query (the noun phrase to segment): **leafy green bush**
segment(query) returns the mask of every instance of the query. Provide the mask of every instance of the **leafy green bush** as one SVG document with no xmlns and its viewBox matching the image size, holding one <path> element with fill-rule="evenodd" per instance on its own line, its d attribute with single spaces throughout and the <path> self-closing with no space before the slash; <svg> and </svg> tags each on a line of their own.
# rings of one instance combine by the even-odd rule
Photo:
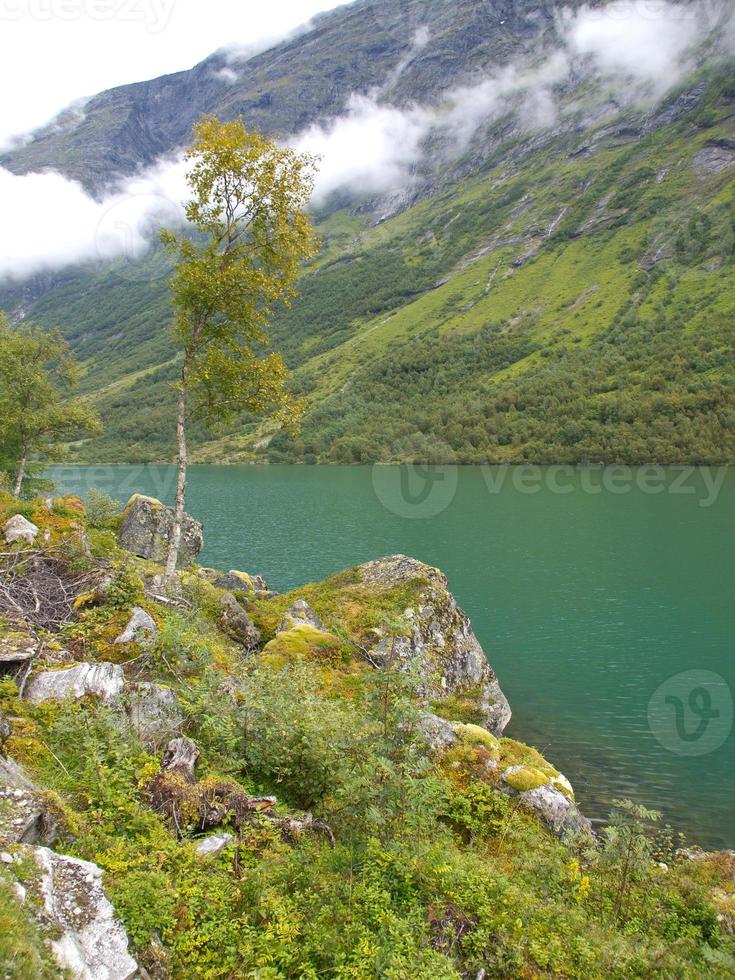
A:
<svg viewBox="0 0 735 980">
<path fill-rule="evenodd" d="M 89 492 L 86 501 L 86 510 L 88 523 L 94 528 L 103 529 L 115 518 L 119 515 L 123 507 L 120 501 L 116 500 L 106 493 L 93 487 Z"/>
</svg>

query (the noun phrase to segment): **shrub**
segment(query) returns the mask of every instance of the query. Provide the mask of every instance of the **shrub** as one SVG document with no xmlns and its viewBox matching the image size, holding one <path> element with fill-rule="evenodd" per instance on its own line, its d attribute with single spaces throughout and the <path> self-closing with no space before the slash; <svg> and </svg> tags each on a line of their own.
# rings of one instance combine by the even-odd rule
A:
<svg viewBox="0 0 735 980">
<path fill-rule="evenodd" d="M 123 507 L 122 503 L 104 492 L 93 487 L 87 496 L 86 507 L 88 523 L 93 527 L 99 529 L 105 528 L 110 522 L 119 515 Z"/>
</svg>

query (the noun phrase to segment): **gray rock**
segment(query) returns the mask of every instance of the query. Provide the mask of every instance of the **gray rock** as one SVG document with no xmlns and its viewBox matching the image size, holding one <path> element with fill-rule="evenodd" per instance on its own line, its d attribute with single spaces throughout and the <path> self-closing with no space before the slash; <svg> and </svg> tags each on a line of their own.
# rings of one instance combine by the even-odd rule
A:
<svg viewBox="0 0 735 980">
<path fill-rule="evenodd" d="M 308 626 L 321 632 L 327 633 L 328 632 L 317 614 L 303 599 L 299 599 L 292 604 L 285 612 L 281 623 L 276 632 L 278 634 L 303 626 Z"/>
<path fill-rule="evenodd" d="M 695 172 L 699 177 L 705 177 L 722 172 L 735 164 L 735 140 L 722 139 L 709 141 L 693 158 L 692 165 Z"/>
<path fill-rule="evenodd" d="M 202 856 L 212 858 L 219 856 L 230 843 L 236 838 L 231 834 L 226 833 L 224 834 L 214 835 L 210 836 L 199 842 L 196 846 L 197 853 Z"/>
<path fill-rule="evenodd" d="M 505 770 L 502 775 L 503 784 L 501 788 L 503 792 L 519 799 L 523 805 L 535 811 L 539 818 L 554 835 L 561 839 L 566 839 L 582 834 L 592 836 L 592 824 L 581 812 L 572 798 L 561 790 L 561 786 L 571 792 L 571 786 L 566 778 L 562 776 L 551 779 L 539 787 L 519 792 L 506 783 L 506 777 L 524 767 L 514 766 Z"/>
<path fill-rule="evenodd" d="M 0 676 L 5 675 L 13 676 L 26 667 L 31 660 L 35 657 L 38 651 L 38 642 L 33 636 L 20 633 L 15 633 L 4 636 L 0 641 Z"/>
<path fill-rule="evenodd" d="M 27 777 L 20 766 L 12 760 L 0 758 L 0 843 L 6 846 L 13 843 L 44 844 L 53 844 L 58 831 L 57 821 L 49 810 L 44 797 Z"/>
<path fill-rule="evenodd" d="M 54 955 L 60 967 L 82 980 L 130 980 L 137 975 L 138 965 L 129 953 L 127 934 L 102 890 L 102 871 L 95 864 L 55 853 L 44 847 L 37 847 L 30 850 L 40 871 L 39 888 L 44 907 L 43 915 L 48 925 L 52 926 L 57 935 L 51 944 Z"/>
<path fill-rule="evenodd" d="M 256 648 L 260 642 L 261 636 L 259 631 L 243 608 L 231 593 L 227 593 L 220 599 L 220 624 L 224 632 L 234 640 L 250 650 Z"/>
<path fill-rule="evenodd" d="M 454 724 L 434 714 L 426 713 L 419 721 L 419 728 L 430 752 L 443 752 L 453 747 L 460 740 Z"/>
<path fill-rule="evenodd" d="M 34 790 L 35 787 L 31 780 L 26 776 L 22 768 L 15 761 L 10 758 L 4 758 L 0 757 L 0 789 L 11 789 Z"/>
<path fill-rule="evenodd" d="M 192 783 L 196 782 L 195 770 L 200 754 L 198 747 L 191 739 L 183 737 L 171 740 L 168 744 L 164 753 L 162 764 L 162 769 L 171 774 L 177 774 L 183 777 L 187 782 Z"/>
<path fill-rule="evenodd" d="M 24 517 L 19 514 L 10 518 L 5 524 L 3 528 L 4 537 L 7 544 L 12 544 L 20 541 L 32 547 L 39 532 L 39 528 Z"/>
<path fill-rule="evenodd" d="M 242 591 L 257 594 L 265 593 L 269 592 L 268 584 L 262 576 L 254 575 L 235 570 L 230 570 L 226 575 L 216 572 L 212 579 L 212 583 L 215 587 L 233 592 Z"/>
<path fill-rule="evenodd" d="M 446 577 L 437 569 L 405 556 L 399 555 L 373 561 L 356 569 L 363 584 L 378 589 L 388 589 L 418 580 L 426 583 L 418 594 L 415 604 L 405 610 L 406 636 L 375 636 L 369 654 L 378 665 L 393 662 L 409 664 L 418 661 L 422 676 L 421 692 L 428 700 L 440 700 L 453 695 L 472 694 L 477 700 L 477 708 L 487 729 L 495 735 L 500 735 L 512 717 L 510 706 L 464 612 L 459 607 L 449 589 Z"/>
<path fill-rule="evenodd" d="M 123 513 L 123 518 L 118 534 L 118 540 L 120 547 L 140 557 L 152 560 L 160 564 L 165 563 L 168 545 L 173 528 L 173 509 L 164 505 L 156 499 L 137 494 L 130 499 Z M 178 568 L 186 568 L 193 562 L 201 551 L 203 546 L 203 526 L 188 515 L 184 515 L 178 564 Z"/>
<path fill-rule="evenodd" d="M 133 642 L 141 644 L 153 639 L 159 634 L 154 620 L 146 611 L 141 608 L 136 606 L 133 610 L 131 618 L 126 627 L 123 633 L 118 636 L 114 641 L 115 644 L 125 644 Z"/>
<path fill-rule="evenodd" d="M 106 702 L 113 701 L 119 698 L 124 689 L 124 677 L 122 667 L 111 663 L 83 664 L 56 671 L 44 671 L 34 675 L 25 690 L 24 697 L 35 703 L 54 699 L 61 700 L 68 698 L 79 699 L 88 695 L 94 695 Z"/>
<path fill-rule="evenodd" d="M 140 682 L 131 687 L 128 698 L 129 723 L 143 742 L 155 744 L 171 737 L 180 731 L 184 719 L 176 695 L 170 688 L 147 682 Z"/>
</svg>

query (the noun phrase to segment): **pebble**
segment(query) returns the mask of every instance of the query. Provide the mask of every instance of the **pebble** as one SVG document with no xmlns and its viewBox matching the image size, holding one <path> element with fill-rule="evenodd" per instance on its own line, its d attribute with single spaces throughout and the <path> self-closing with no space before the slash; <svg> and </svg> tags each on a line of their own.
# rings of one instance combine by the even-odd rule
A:
<svg viewBox="0 0 735 980">
<path fill-rule="evenodd" d="M 7 864 L 13 864 L 13 859 L 12 855 L 7 852 L 0 852 L 0 862 Z"/>
</svg>

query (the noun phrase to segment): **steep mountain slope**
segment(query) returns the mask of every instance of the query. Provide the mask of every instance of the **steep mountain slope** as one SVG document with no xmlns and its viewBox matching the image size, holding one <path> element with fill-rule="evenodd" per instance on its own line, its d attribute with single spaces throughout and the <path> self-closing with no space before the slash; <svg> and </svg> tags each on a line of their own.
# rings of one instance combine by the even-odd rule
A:
<svg viewBox="0 0 735 980">
<path fill-rule="evenodd" d="M 252 58 L 235 50 L 217 53 L 189 71 L 111 90 L 92 98 L 79 113 L 67 113 L 38 134 L 25 146 L 0 158 L 0 165 L 18 174 L 49 166 L 98 190 L 119 175 L 129 174 L 187 143 L 193 122 L 203 113 L 213 113 L 226 120 L 242 114 L 249 124 L 279 138 L 299 132 L 315 120 L 341 113 L 349 95 L 388 86 L 392 104 L 427 103 L 451 86 L 470 79 L 474 70 L 491 64 L 502 65 L 555 36 L 555 4 L 532 0 L 362 0 L 317 18 L 308 31 Z M 413 57 L 415 33 L 423 27 L 429 30 L 419 57 Z"/>
<path fill-rule="evenodd" d="M 274 342 L 283 350 L 311 407 L 296 441 L 249 421 L 215 439 L 198 431 L 196 457 L 201 460 L 277 460 L 363 462 L 412 458 L 461 461 L 723 461 L 735 457 L 735 386 L 733 244 L 735 240 L 735 70 L 732 62 L 719 61 L 692 74 L 660 100 L 640 104 L 578 64 L 549 87 L 558 108 L 546 119 L 528 123 L 524 91 L 512 91 L 458 151 L 447 151 L 448 131 L 432 127 L 400 193 L 333 194 L 318 211 L 323 252 L 303 277 L 301 299 L 274 323 Z M 123 171 L 177 144 L 200 109 L 238 112 L 272 133 L 292 132 L 324 113 L 342 111 L 346 95 L 383 85 L 385 103 L 396 106 L 436 100 L 440 89 L 495 73 L 511 61 L 539 74 L 559 41 L 553 4 L 406 2 L 391 17 L 388 5 L 362 2 L 322 17 L 313 31 L 247 62 L 250 98 L 258 100 L 277 82 L 278 95 L 258 106 L 233 83 L 226 103 L 211 68 L 224 65 L 220 54 L 191 73 L 104 94 L 88 106 L 86 120 L 71 133 L 42 134 L 5 164 L 21 171 L 43 160 L 98 187 L 114 166 Z M 106 421 L 105 435 L 93 445 L 73 447 L 78 459 L 153 460 L 171 458 L 173 421 L 169 384 L 177 370 L 165 333 L 169 315 L 166 260 L 156 252 L 139 260 L 81 267 L 5 289 L 0 304 L 15 317 L 61 326 L 85 366 L 84 390 L 93 395 Z M 122 128 L 134 115 L 160 142 L 136 144 Z M 428 39 L 416 50 L 416 31 L 424 25 Z M 488 31 L 488 17 L 496 17 L 499 30 Z M 483 31 L 472 28 L 481 11 Z"/>
</svg>

